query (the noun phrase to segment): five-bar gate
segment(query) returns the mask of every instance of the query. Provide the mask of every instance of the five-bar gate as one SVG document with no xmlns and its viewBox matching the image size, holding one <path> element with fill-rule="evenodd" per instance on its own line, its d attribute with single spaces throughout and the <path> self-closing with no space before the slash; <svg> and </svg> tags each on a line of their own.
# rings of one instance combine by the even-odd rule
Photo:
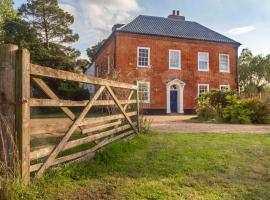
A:
<svg viewBox="0 0 270 200">
<path fill-rule="evenodd" d="M 0 60 L 1 66 L 14 67 L 15 79 L 10 81 L 15 81 L 15 98 L 13 99 L 16 109 L 16 123 L 15 128 L 17 136 L 19 156 L 21 162 L 20 166 L 22 178 L 25 184 L 30 183 L 30 172 L 37 176 L 41 176 L 49 167 L 68 162 L 72 162 L 92 157 L 98 149 L 116 140 L 127 137 L 139 132 L 139 103 L 137 86 L 120 82 L 92 77 L 84 75 L 50 68 L 36 65 L 30 63 L 30 55 L 27 49 L 19 50 L 13 46 L 5 45 L 1 47 L 1 55 L 8 55 L 4 59 Z M 91 98 L 83 101 L 65 100 L 59 98 L 47 83 L 51 79 L 58 79 L 64 81 L 73 81 L 88 84 L 94 84 L 97 88 L 95 95 Z M 34 107 L 59 107 L 67 118 L 31 119 L 30 110 Z M 91 114 L 91 107 L 115 106 L 117 108 L 115 114 L 100 115 L 96 110 L 94 117 Z M 32 98 L 30 94 L 32 83 L 48 97 L 46 98 Z M 81 107 L 80 113 L 72 111 L 71 107 Z M 119 90 L 126 90 L 126 95 L 119 97 Z M 46 137 L 53 141 L 45 145 L 41 141 L 46 141 Z M 3 90 L 4 94 L 8 92 L 4 87 L 0 87 Z M 4 71 L 0 71 L 3 76 Z"/>
</svg>

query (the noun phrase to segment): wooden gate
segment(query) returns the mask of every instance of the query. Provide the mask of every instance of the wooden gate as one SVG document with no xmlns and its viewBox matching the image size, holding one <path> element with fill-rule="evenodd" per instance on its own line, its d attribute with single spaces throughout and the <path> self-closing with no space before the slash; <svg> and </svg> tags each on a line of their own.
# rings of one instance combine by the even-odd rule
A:
<svg viewBox="0 0 270 200">
<path fill-rule="evenodd" d="M 38 177 L 42 175 L 46 169 L 52 166 L 93 157 L 96 151 L 102 147 L 116 140 L 131 136 L 135 133 L 139 133 L 139 106 L 137 86 L 120 82 L 92 77 L 84 75 L 50 68 L 36 65 L 30 63 L 30 56 L 28 51 L 24 49 L 22 50 L 14 50 L 13 52 L 16 56 L 15 62 L 16 80 L 16 96 L 15 100 L 16 108 L 16 127 L 18 142 L 19 155 L 21 163 L 20 167 L 22 178 L 25 184 L 30 183 L 30 172 Z M 60 99 L 47 84 L 50 79 L 59 79 L 63 81 L 73 81 L 88 84 L 93 84 L 98 88 L 94 96 L 88 100 L 78 101 Z M 47 119 L 31 119 L 30 114 L 30 110 L 34 107 L 59 107 L 65 114 L 67 118 Z M 100 116 L 96 113 L 94 117 L 89 117 L 90 109 L 99 106 L 115 106 L 119 112 L 105 116 Z M 46 98 L 31 98 L 30 91 L 33 83 L 48 96 Z M 52 137 L 57 136 L 56 143 L 43 146 L 41 144 L 33 146 L 33 141 L 42 140 L 47 136 Z M 121 99 L 118 96 L 118 90 L 125 90 L 127 95 Z M 69 107 L 82 107 L 81 111 L 78 114 L 73 112 Z M 107 98 L 103 101 L 101 97 L 106 93 Z"/>
</svg>

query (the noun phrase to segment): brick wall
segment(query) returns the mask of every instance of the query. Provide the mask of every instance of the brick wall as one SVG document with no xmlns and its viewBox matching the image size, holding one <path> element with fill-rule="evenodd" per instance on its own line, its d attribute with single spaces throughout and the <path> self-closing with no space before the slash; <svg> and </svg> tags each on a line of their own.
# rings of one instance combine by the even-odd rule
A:
<svg viewBox="0 0 270 200">
<path fill-rule="evenodd" d="M 95 59 L 96 65 L 96 76 L 98 77 L 102 77 L 107 76 L 108 72 L 109 69 L 109 71 L 114 67 L 115 63 L 115 42 L 114 38 L 109 38 L 108 43 L 107 41 L 99 52 Z M 109 67 L 108 65 L 109 63 Z"/>
<path fill-rule="evenodd" d="M 107 45 L 97 58 L 98 66 L 104 65 L 107 66 L 106 62 L 101 58 L 106 52 L 111 54 L 115 53 L 115 65 L 116 69 L 120 70 L 122 75 L 126 77 L 125 81 L 129 83 L 134 83 L 138 80 L 150 81 L 151 89 L 151 93 L 150 104 L 146 104 L 144 108 L 166 110 L 167 105 L 166 101 L 166 82 L 174 78 L 177 78 L 186 83 L 184 90 L 184 109 L 187 110 L 196 108 L 196 103 L 195 98 L 197 97 L 198 89 L 198 84 L 209 84 L 210 89 L 219 88 L 219 85 L 228 84 L 233 91 L 237 89 L 236 79 L 237 75 L 237 47 L 233 45 L 220 43 L 202 41 L 179 39 L 165 37 L 151 36 L 123 33 L 117 32 L 111 39 L 110 44 Z M 137 67 L 137 47 L 148 47 L 151 49 L 150 66 L 149 68 L 143 68 Z M 169 49 L 181 50 L 181 70 L 169 69 Z M 202 72 L 198 71 L 198 52 L 209 52 L 209 72 Z M 230 58 L 230 73 L 223 73 L 219 72 L 219 54 L 223 54 L 229 54 Z M 116 44 L 115 52 L 110 52 L 114 49 L 112 44 Z"/>
</svg>

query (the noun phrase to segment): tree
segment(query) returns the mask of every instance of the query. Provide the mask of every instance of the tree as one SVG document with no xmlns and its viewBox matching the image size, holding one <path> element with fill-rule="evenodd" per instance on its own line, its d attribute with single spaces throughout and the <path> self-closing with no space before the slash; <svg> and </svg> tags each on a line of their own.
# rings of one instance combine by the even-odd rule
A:
<svg viewBox="0 0 270 200">
<path fill-rule="evenodd" d="M 6 43 L 15 44 L 19 46 L 21 48 L 28 48 L 31 54 L 31 58 L 32 62 L 36 63 L 43 58 L 48 56 L 49 54 L 48 50 L 45 48 L 42 42 L 38 37 L 37 33 L 34 28 L 31 27 L 30 24 L 23 20 L 17 17 L 17 18 L 8 21 L 4 23 L 3 29 L 5 33 L 4 36 L 4 42 Z"/>
<path fill-rule="evenodd" d="M 269 84 L 270 80 L 270 55 L 266 56 L 259 55 L 255 56 L 253 56 L 252 52 L 248 49 L 243 49 L 243 50 L 239 59 L 239 67 L 240 71 L 239 76 L 239 82 L 242 94 L 244 93 L 247 96 L 252 96 L 261 95 L 264 91 L 265 87 Z"/>
<path fill-rule="evenodd" d="M 0 3 L 0 41 L 3 41 L 3 36 L 4 32 L 3 31 L 3 27 L 5 22 L 10 20 L 16 17 L 16 13 L 14 9 L 13 8 L 13 1 L 11 0 L 1 0 Z"/>
<path fill-rule="evenodd" d="M 5 25 L 5 29 L 9 34 L 6 35 L 5 41 L 19 45 L 21 47 L 30 49 L 31 55 L 31 62 L 40 65 L 63 70 L 81 73 L 88 64 L 88 60 L 79 59 L 80 52 L 68 45 L 78 40 L 78 34 L 74 34 L 70 27 L 74 21 L 73 16 L 68 13 L 63 11 L 59 6 L 57 0 L 28 0 L 27 3 L 22 5 L 19 10 L 19 15 L 22 19 L 13 20 Z M 69 95 L 78 98 L 78 90 L 80 90 L 80 84 L 78 83 L 65 82 L 54 79 L 47 80 L 45 79 L 48 85 L 58 94 L 66 94 L 62 91 L 69 91 Z"/>
<path fill-rule="evenodd" d="M 57 0 L 28 0 L 27 3 L 22 5 L 19 10 L 19 14 L 25 18 L 35 29 L 40 37 L 45 43 L 47 48 L 49 49 L 51 43 L 57 44 L 70 43 L 77 41 L 79 38 L 78 34 L 74 34 L 70 27 L 74 22 L 74 17 L 60 8 L 58 4 Z"/>
<path fill-rule="evenodd" d="M 101 46 L 106 42 L 106 39 L 103 40 L 94 45 L 90 48 L 89 48 L 85 51 L 87 51 L 88 58 L 89 56 L 90 64 L 94 61 L 93 60 L 95 55 L 98 51 Z"/>
<path fill-rule="evenodd" d="M 77 68 L 82 65 L 82 60 L 77 58 L 81 55 L 79 51 L 67 45 L 78 40 L 79 37 L 78 34 L 74 34 L 70 27 L 74 22 L 74 17 L 60 8 L 58 4 L 57 0 L 28 0 L 27 3 L 22 5 L 19 10 L 19 15 L 23 17 L 28 24 L 29 22 L 31 29 L 32 27 L 43 45 L 47 49 L 46 53 L 41 56 L 38 55 L 34 56 L 35 60 L 33 60 L 35 63 L 46 66 L 49 66 L 53 68 L 71 71 L 81 71 Z M 88 63 L 85 59 L 84 64 Z"/>
</svg>

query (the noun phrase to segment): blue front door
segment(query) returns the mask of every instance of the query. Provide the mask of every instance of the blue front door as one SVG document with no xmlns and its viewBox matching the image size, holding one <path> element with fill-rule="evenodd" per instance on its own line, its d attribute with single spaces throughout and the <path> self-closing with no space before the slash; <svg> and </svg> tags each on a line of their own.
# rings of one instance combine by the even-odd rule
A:
<svg viewBox="0 0 270 200">
<path fill-rule="evenodd" d="M 177 96 L 177 91 L 173 91 L 175 90 L 171 91 L 170 92 L 170 104 L 171 112 L 173 113 L 177 113 L 177 98 L 178 94 Z"/>
</svg>

